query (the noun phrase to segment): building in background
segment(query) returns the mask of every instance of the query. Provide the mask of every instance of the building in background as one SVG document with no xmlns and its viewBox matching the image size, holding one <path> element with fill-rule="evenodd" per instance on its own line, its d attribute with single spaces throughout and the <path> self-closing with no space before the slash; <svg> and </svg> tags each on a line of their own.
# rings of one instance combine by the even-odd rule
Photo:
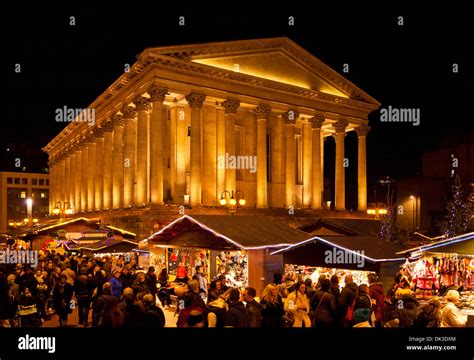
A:
<svg viewBox="0 0 474 360">
<path fill-rule="evenodd" d="M 450 194 L 450 187 L 458 175 L 464 190 L 464 195 L 472 197 L 474 186 L 474 133 L 469 133 L 462 137 L 445 137 L 442 141 L 441 148 L 425 152 L 423 156 L 422 175 L 398 179 L 396 183 L 397 201 L 397 225 L 401 230 L 405 230 L 410 233 L 417 231 L 434 235 L 439 235 L 439 224 L 444 218 L 446 211 L 446 200 Z"/>
<path fill-rule="evenodd" d="M 37 173 L 11 172 L 0 172 L 0 233 L 9 229 L 30 224 L 36 219 L 40 219 L 49 215 L 49 174 Z M 31 206 L 28 205 L 31 199 Z"/>
</svg>

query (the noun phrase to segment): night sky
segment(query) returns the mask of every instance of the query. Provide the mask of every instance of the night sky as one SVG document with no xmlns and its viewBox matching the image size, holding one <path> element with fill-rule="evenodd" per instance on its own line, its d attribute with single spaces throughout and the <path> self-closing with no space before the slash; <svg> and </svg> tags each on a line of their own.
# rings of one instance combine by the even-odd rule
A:
<svg viewBox="0 0 474 360">
<path fill-rule="evenodd" d="M 204 42 L 287 36 L 382 103 L 382 107 L 391 106 L 421 109 L 421 125 L 416 127 L 409 123 L 380 123 L 378 110 L 370 118 L 371 131 L 368 137 L 368 173 L 370 178 L 388 175 L 398 177 L 418 174 L 421 170 L 421 156 L 424 150 L 440 147 L 441 135 L 460 136 L 473 131 L 472 104 L 473 99 L 472 60 L 468 53 L 473 34 L 471 12 L 461 6 L 452 6 L 453 10 L 413 13 L 393 7 L 391 11 L 368 10 L 365 15 L 354 7 L 338 5 L 328 9 L 287 9 L 274 14 L 274 9 L 262 11 L 234 3 L 235 9 L 206 6 L 189 7 L 160 5 L 155 7 L 142 3 L 135 7 L 114 12 L 87 8 L 41 14 L 36 11 L 4 14 L 8 25 L 3 24 L 7 80 L 7 113 L 0 123 L 0 170 L 11 169 L 15 156 L 13 143 L 25 144 L 32 157 L 22 160 L 28 171 L 34 171 L 47 166 L 47 157 L 38 150 L 49 142 L 66 125 L 54 121 L 54 110 L 59 107 L 85 108 L 123 73 L 125 63 L 133 64 L 136 56 L 147 47 Z M 346 143 L 350 158 L 357 159 L 356 136 L 350 135 Z M 178 16 L 185 16 L 186 26 L 178 26 Z M 295 26 L 288 26 L 288 16 L 295 16 Z M 459 74 L 452 73 L 453 62 L 459 64 Z M 404 27 L 397 24 L 397 16 L 404 16 Z M 351 67 L 348 74 L 341 71 L 345 62 Z M 15 63 L 21 63 L 21 74 L 15 73 Z M 69 26 L 70 16 L 75 16 L 76 26 Z"/>
</svg>

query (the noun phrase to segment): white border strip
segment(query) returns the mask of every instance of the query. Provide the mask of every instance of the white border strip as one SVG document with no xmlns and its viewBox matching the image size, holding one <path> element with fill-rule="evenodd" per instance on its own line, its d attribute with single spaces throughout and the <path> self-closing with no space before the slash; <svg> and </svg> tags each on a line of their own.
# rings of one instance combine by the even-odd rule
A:
<svg viewBox="0 0 474 360">
<path fill-rule="evenodd" d="M 333 243 L 317 236 L 310 239 L 304 241 L 297 244 L 292 245 L 286 248 L 278 250 L 270 254 L 272 255 L 279 254 L 277 253 L 284 252 L 293 248 L 298 247 L 306 243 L 313 242 L 316 240 L 318 240 L 324 243 L 343 250 L 352 253 L 357 256 L 361 256 L 373 262 L 381 262 L 396 261 L 400 261 L 405 260 L 405 258 L 401 258 L 381 259 L 374 259 L 370 257 L 355 251 Z"/>
<path fill-rule="evenodd" d="M 186 218 L 201 227 L 201 228 L 210 232 L 216 236 L 221 238 L 240 248 L 244 250 L 257 250 L 275 247 L 288 247 L 294 244 L 276 244 L 260 246 L 252 247 L 246 247 L 236 242 L 224 235 L 219 233 L 211 228 L 201 223 L 197 220 L 188 215 L 183 215 L 182 217 L 175 220 L 154 234 L 147 238 L 142 241 L 146 241 L 145 242 L 149 240 L 154 237 L 159 235 L 172 226 L 178 222 L 183 220 Z"/>
<path fill-rule="evenodd" d="M 437 248 L 441 246 L 449 245 L 455 243 L 461 242 L 467 240 L 473 239 L 474 237 L 474 232 L 470 232 L 465 234 L 459 235 L 455 237 L 440 241 L 431 244 L 427 244 L 416 247 L 399 252 L 396 254 L 403 254 L 409 252 L 419 251 L 423 251 L 432 249 Z"/>
</svg>

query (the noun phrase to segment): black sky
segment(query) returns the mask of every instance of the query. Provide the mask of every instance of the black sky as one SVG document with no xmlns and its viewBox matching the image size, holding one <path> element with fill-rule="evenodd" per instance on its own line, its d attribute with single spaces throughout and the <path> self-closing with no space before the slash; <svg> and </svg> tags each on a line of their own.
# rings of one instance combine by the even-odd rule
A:
<svg viewBox="0 0 474 360">
<path fill-rule="evenodd" d="M 421 125 L 416 127 L 408 123 L 380 123 L 377 111 L 370 118 L 371 131 L 368 138 L 368 171 L 370 177 L 415 175 L 420 172 L 422 151 L 440 146 L 440 136 L 449 134 L 459 136 L 473 130 L 471 109 L 473 96 L 472 59 L 468 54 L 472 41 L 472 20 L 467 9 L 460 6 L 426 12 L 414 13 L 395 7 L 388 11 L 370 11 L 365 14 L 338 4 L 329 9 L 288 8 L 260 11 L 236 3 L 231 10 L 210 6 L 184 7 L 171 4 L 168 8 L 160 4 L 154 7 L 144 3 L 114 12 L 90 8 L 40 13 L 33 9 L 5 15 L 4 27 L 7 88 L 7 113 L 0 123 L 0 157 L 3 169 L 11 167 L 13 156 L 5 151 L 9 143 L 26 143 L 29 148 L 38 149 L 47 144 L 65 125 L 54 121 L 54 110 L 59 107 L 85 108 L 123 73 L 125 63 L 133 63 L 137 54 L 147 47 L 201 42 L 281 36 L 287 36 L 381 102 L 383 106 L 415 107 L 421 109 Z M 25 159 L 29 170 L 46 166 L 47 157 Z M 355 138 L 347 140 L 349 151 L 357 145 Z M 459 63 L 459 74 L 452 74 L 452 63 Z M 178 26 L 178 16 L 185 16 L 186 26 Z M 288 16 L 295 16 L 295 27 L 288 26 Z M 342 73 L 343 63 L 350 64 L 350 73 Z M 404 16 L 404 26 L 397 26 L 397 16 Z M 16 62 L 22 65 L 22 73 L 14 72 Z M 69 26 L 70 16 L 75 16 L 76 26 Z"/>
</svg>

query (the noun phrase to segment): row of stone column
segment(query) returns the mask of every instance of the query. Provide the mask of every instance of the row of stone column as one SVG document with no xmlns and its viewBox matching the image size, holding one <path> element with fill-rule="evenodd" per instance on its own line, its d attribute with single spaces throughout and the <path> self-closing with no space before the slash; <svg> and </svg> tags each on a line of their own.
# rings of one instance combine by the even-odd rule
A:
<svg viewBox="0 0 474 360">
<path fill-rule="evenodd" d="M 163 204 L 163 156 L 164 100 L 167 88 L 154 85 L 147 90 L 150 97 L 146 98 L 140 95 L 133 100 L 135 107 L 125 106 L 120 110 L 120 114 L 113 114 L 106 123 L 86 136 L 83 141 L 51 164 L 52 207 L 57 201 L 68 202 L 76 211 L 89 211 L 129 207 L 134 205 Z M 303 161 L 304 205 L 316 209 L 322 209 L 324 183 L 323 158 L 324 140 L 321 129 L 325 119 L 322 113 L 304 122 L 302 127 L 303 145 Z M 191 110 L 190 179 L 190 205 L 202 205 L 202 152 L 206 154 L 206 143 L 201 140 L 201 108 L 206 98 L 205 94 L 193 92 L 185 96 Z M 262 103 L 254 111 L 257 123 L 257 177 L 256 188 L 258 209 L 268 207 L 267 168 L 267 122 L 271 112 L 270 106 Z M 290 110 L 285 114 L 286 206 L 294 206 L 296 182 L 295 124 L 299 116 L 298 110 Z M 336 142 L 335 193 L 335 205 L 337 210 L 345 209 L 344 140 L 347 120 L 341 119 L 333 124 Z M 359 140 L 358 161 L 358 188 L 359 210 L 366 210 L 366 150 L 365 138 L 368 130 L 368 126 L 360 126 L 356 128 Z M 236 148 L 235 117 L 240 104 L 238 99 L 229 97 L 222 103 L 225 115 L 225 152 L 235 156 Z M 225 189 L 236 190 L 236 169 L 225 169 Z M 148 128 L 148 112 L 151 108 Z"/>
</svg>

